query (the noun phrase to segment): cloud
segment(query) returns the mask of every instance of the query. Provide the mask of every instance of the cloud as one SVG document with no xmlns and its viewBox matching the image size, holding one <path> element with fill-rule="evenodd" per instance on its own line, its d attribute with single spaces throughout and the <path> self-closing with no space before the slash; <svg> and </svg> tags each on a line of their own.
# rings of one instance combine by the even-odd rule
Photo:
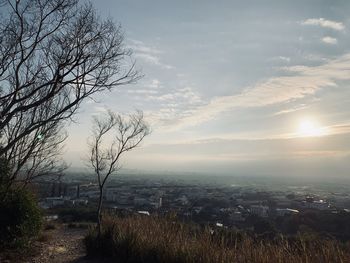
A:
<svg viewBox="0 0 350 263">
<path fill-rule="evenodd" d="M 152 79 L 151 83 L 150 83 L 147 85 L 146 85 L 148 88 L 157 89 L 160 87 L 161 83 L 158 79 Z"/>
<path fill-rule="evenodd" d="M 196 159 L 205 161 L 226 160 L 236 161 L 249 160 L 286 159 L 298 158 L 302 159 L 307 158 L 321 158 L 319 157 L 334 158 L 341 157 L 350 155 L 349 144 L 350 135 L 349 131 L 340 135 L 331 135 L 323 137 L 303 138 L 285 138 L 273 137 L 253 139 L 249 138 L 232 139 L 212 138 L 184 142 L 157 144 L 149 144 L 144 149 L 144 154 L 148 155 L 157 154 L 163 154 L 163 156 L 179 158 L 183 160 Z"/>
<path fill-rule="evenodd" d="M 273 114 L 275 116 L 286 114 L 302 110 L 307 108 L 308 106 L 304 104 L 300 105 L 296 107 L 293 107 L 288 109 L 279 111 Z"/>
<path fill-rule="evenodd" d="M 160 91 L 159 90 L 161 86 L 161 82 L 157 79 L 152 79 L 151 81 L 141 86 L 145 88 L 136 88 L 126 89 L 126 91 L 128 94 L 132 94 L 147 95 L 151 96 L 154 95 L 159 94 Z"/>
<path fill-rule="evenodd" d="M 145 45 L 144 42 L 136 40 L 130 40 L 132 44 L 131 43 L 128 47 L 132 49 L 135 52 L 140 53 L 157 54 L 162 54 L 163 52 L 156 48 Z"/>
<path fill-rule="evenodd" d="M 332 38 L 332 37 L 327 36 L 322 38 L 322 42 L 327 43 L 325 44 L 330 44 L 334 45 L 338 43 L 337 39 L 336 38 Z"/>
<path fill-rule="evenodd" d="M 107 107 L 105 106 L 94 106 L 94 114 L 104 113 L 107 112 Z"/>
<path fill-rule="evenodd" d="M 322 65 L 316 66 L 294 66 L 284 68 L 287 74 L 286 76 L 274 77 L 256 84 L 255 86 L 249 87 L 239 94 L 229 96 L 217 97 L 209 101 L 207 104 L 200 106 L 193 110 L 189 116 L 172 122 L 175 124 L 171 129 L 178 129 L 185 126 L 194 126 L 210 120 L 223 113 L 238 107 L 244 108 L 255 107 L 261 107 L 284 103 L 300 99 L 314 94 L 319 90 L 326 87 L 337 87 L 337 81 L 350 80 L 350 54 L 346 54 L 338 59 L 328 61 Z"/>
<path fill-rule="evenodd" d="M 166 64 L 162 62 L 161 61 L 160 55 L 164 53 L 164 52 L 154 47 L 147 45 L 143 42 L 138 40 L 129 39 L 130 44 L 127 46 L 131 49 L 132 49 L 136 58 L 139 58 L 150 64 L 156 65 L 161 67 L 165 69 L 173 69 L 174 67 L 170 65 Z"/>
<path fill-rule="evenodd" d="M 145 53 L 135 53 L 135 55 L 133 55 L 137 58 L 140 58 L 145 61 L 151 64 L 153 64 L 161 67 L 167 69 L 173 69 L 174 67 L 170 65 L 162 63 L 160 60 L 160 58 L 154 55 Z"/>
<path fill-rule="evenodd" d="M 349 134 L 350 132 L 350 123 L 346 123 L 342 124 L 339 124 L 327 127 L 326 127 L 329 131 L 330 134 L 335 134 L 333 135 L 340 134 Z"/>
<path fill-rule="evenodd" d="M 158 93 L 156 90 L 148 89 L 130 89 L 126 91 L 130 94 L 154 94 L 154 95 Z"/>
<path fill-rule="evenodd" d="M 269 60 L 274 61 L 279 61 L 287 63 L 290 63 L 291 59 L 290 57 L 280 56 L 276 56 L 278 57 L 274 57 Z"/>
<path fill-rule="evenodd" d="M 171 123 L 176 119 L 189 116 L 194 108 L 196 108 L 204 103 L 200 95 L 196 92 L 192 86 L 182 79 L 171 83 L 165 81 L 161 81 L 157 78 L 153 78 L 149 79 L 146 79 L 134 87 L 128 87 L 115 91 L 122 95 L 123 100 L 124 102 L 126 97 L 129 105 L 137 105 L 143 109 L 148 121 L 154 126 L 171 126 Z"/>
<path fill-rule="evenodd" d="M 309 25 L 320 26 L 325 28 L 329 28 L 334 30 L 341 31 L 345 29 L 345 27 L 343 23 L 330 20 L 327 20 L 323 18 L 311 18 L 313 19 L 308 19 L 304 21 L 301 22 L 302 25 Z"/>
<path fill-rule="evenodd" d="M 155 105 L 161 106 L 160 108 L 146 112 L 147 117 L 153 125 L 158 126 L 168 127 L 172 126 L 177 119 L 180 119 L 191 116 L 192 110 L 198 106 L 204 104 L 201 98 L 191 87 L 187 86 L 188 87 L 178 88 L 175 90 L 154 95 L 152 94 L 144 97 L 143 99 L 148 101 Z"/>
</svg>

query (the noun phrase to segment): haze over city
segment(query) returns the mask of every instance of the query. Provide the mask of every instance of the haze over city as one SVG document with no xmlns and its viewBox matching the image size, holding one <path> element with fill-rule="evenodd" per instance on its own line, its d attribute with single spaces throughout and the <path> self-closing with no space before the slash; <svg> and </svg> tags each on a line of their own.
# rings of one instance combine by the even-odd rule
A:
<svg viewBox="0 0 350 263">
<path fill-rule="evenodd" d="M 133 58 L 144 76 L 135 84 L 123 86 L 83 105 L 75 119 L 76 123 L 68 128 L 69 135 L 64 156 L 72 168 L 83 167 L 86 154 L 86 142 L 91 124 L 91 117 L 102 112 L 107 108 L 117 112 L 127 113 L 137 109 L 142 109 L 152 130 L 152 134 L 146 138 L 141 147 L 122 160 L 124 168 L 154 171 L 183 171 L 234 174 L 295 176 L 347 176 L 350 166 L 350 114 L 349 110 L 350 94 L 349 86 L 350 80 L 349 20 L 348 13 L 350 3 L 346 1 L 288 1 L 219 1 L 151 1 L 123 1 L 101 0 L 96 7 L 99 13 L 121 23 L 125 34 L 125 43 L 133 52 Z"/>
</svg>

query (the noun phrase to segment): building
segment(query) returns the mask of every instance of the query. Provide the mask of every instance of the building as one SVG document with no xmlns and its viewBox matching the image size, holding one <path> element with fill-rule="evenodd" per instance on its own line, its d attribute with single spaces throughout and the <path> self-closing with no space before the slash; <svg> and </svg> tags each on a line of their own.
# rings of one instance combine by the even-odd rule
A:
<svg viewBox="0 0 350 263">
<path fill-rule="evenodd" d="M 143 215 L 150 216 L 150 213 L 147 211 L 137 211 L 138 214 Z"/>
<path fill-rule="evenodd" d="M 182 195 L 182 196 L 176 199 L 175 201 L 181 204 L 182 205 L 188 205 L 189 201 L 187 197 L 184 195 Z"/>
<path fill-rule="evenodd" d="M 276 211 L 276 215 L 279 216 L 283 216 L 287 215 L 298 214 L 299 212 L 298 210 L 286 208 L 277 208 Z"/>
<path fill-rule="evenodd" d="M 43 200 L 44 201 L 39 202 L 40 207 L 44 208 L 45 209 L 51 208 L 59 206 L 63 206 L 65 203 L 65 199 L 62 198 L 64 197 L 48 197 Z"/>
<path fill-rule="evenodd" d="M 233 222 L 241 222 L 245 220 L 241 212 L 239 211 L 235 211 L 232 213 L 230 213 L 230 220 Z"/>
<path fill-rule="evenodd" d="M 302 202 L 304 207 L 313 209 L 324 210 L 328 210 L 330 207 L 329 203 L 323 200 L 315 201 L 311 201 L 307 200 Z"/>
<path fill-rule="evenodd" d="M 86 205 L 88 204 L 88 200 L 86 199 L 73 199 L 68 201 L 72 202 L 70 203 L 75 206 L 76 205 Z"/>
<path fill-rule="evenodd" d="M 148 199 L 140 197 L 135 197 L 134 200 L 134 205 L 139 206 L 145 205 L 149 205 L 150 203 Z"/>
<path fill-rule="evenodd" d="M 264 218 L 268 217 L 268 215 L 269 207 L 261 205 L 252 205 L 251 207 L 250 205 L 250 210 L 251 214 L 259 216 Z"/>
</svg>

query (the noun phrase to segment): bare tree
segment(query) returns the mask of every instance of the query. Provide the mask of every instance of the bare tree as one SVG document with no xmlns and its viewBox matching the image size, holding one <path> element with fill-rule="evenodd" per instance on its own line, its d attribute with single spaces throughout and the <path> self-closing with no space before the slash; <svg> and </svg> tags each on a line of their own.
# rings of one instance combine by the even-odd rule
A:
<svg viewBox="0 0 350 263">
<path fill-rule="evenodd" d="M 97 212 L 97 223 L 99 236 L 101 232 L 101 213 L 104 187 L 110 175 L 117 172 L 120 167 L 120 158 L 122 154 L 136 148 L 141 142 L 150 132 L 149 127 L 144 120 L 143 113 L 139 111 L 125 118 L 108 110 L 107 114 L 101 117 L 95 117 L 93 120 L 92 136 L 88 141 L 90 157 L 89 160 L 89 165 L 93 168 L 98 180 L 99 190 L 99 200 Z M 104 140 L 109 139 L 108 142 Z"/>
<path fill-rule="evenodd" d="M 24 187 L 31 181 L 36 178 L 43 176 L 54 179 L 61 177 L 67 166 L 61 159 L 60 156 L 63 148 L 62 144 L 67 137 L 67 133 L 64 132 L 62 125 L 58 122 L 53 122 L 40 127 L 34 132 L 18 141 L 10 150 L 4 154 L 5 159 L 9 161 L 9 166 L 13 168 L 8 183 L 10 186 L 16 179 L 16 183 L 21 182 Z M 12 126 L 7 125 L 4 130 L 4 140 L 10 141 L 20 133 L 23 126 L 23 122 L 28 121 L 20 114 L 19 114 Z"/>
<path fill-rule="evenodd" d="M 90 3 L 80 4 L 78 0 L 1 0 L 0 5 L 2 10 L 6 10 L 6 14 L 0 14 L 0 151 L 0 155 L 10 159 L 10 163 L 15 164 L 13 175 L 14 180 L 20 173 L 21 167 L 28 167 L 28 162 L 32 162 L 30 171 L 38 167 L 38 160 L 48 159 L 44 151 L 58 150 L 65 137 L 64 133 L 56 137 L 68 120 L 72 118 L 83 101 L 97 93 L 112 89 L 120 85 L 132 83 L 140 77 L 130 58 L 131 52 L 123 46 L 123 34 L 120 26 L 109 20 L 101 20 Z M 40 167 L 45 166 L 49 162 L 43 161 Z M 23 148 L 31 149 L 22 153 Z M 27 179 L 34 177 L 30 175 Z"/>
</svg>

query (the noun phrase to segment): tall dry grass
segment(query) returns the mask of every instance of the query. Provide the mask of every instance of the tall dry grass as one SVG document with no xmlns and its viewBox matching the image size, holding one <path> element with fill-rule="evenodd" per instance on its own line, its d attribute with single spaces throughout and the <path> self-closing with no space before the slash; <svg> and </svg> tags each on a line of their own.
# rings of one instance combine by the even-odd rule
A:
<svg viewBox="0 0 350 263">
<path fill-rule="evenodd" d="M 240 233 L 225 230 L 213 233 L 209 228 L 203 229 L 192 225 L 180 223 L 168 218 L 138 216 L 125 218 L 117 218 L 105 217 L 103 224 L 103 231 L 99 239 L 95 230 L 91 229 L 85 240 L 87 251 L 89 256 L 113 257 L 117 262 L 152 263 L 164 262 L 173 263 L 212 263 L 217 262 L 224 263 L 241 262 L 252 263 L 256 262 L 263 263 L 269 263 L 273 262 L 288 263 L 304 262 L 310 263 L 333 262 L 350 262 L 350 252 L 348 247 L 333 240 L 304 240 L 300 238 L 291 241 L 282 237 L 272 240 L 259 239 Z"/>
</svg>

